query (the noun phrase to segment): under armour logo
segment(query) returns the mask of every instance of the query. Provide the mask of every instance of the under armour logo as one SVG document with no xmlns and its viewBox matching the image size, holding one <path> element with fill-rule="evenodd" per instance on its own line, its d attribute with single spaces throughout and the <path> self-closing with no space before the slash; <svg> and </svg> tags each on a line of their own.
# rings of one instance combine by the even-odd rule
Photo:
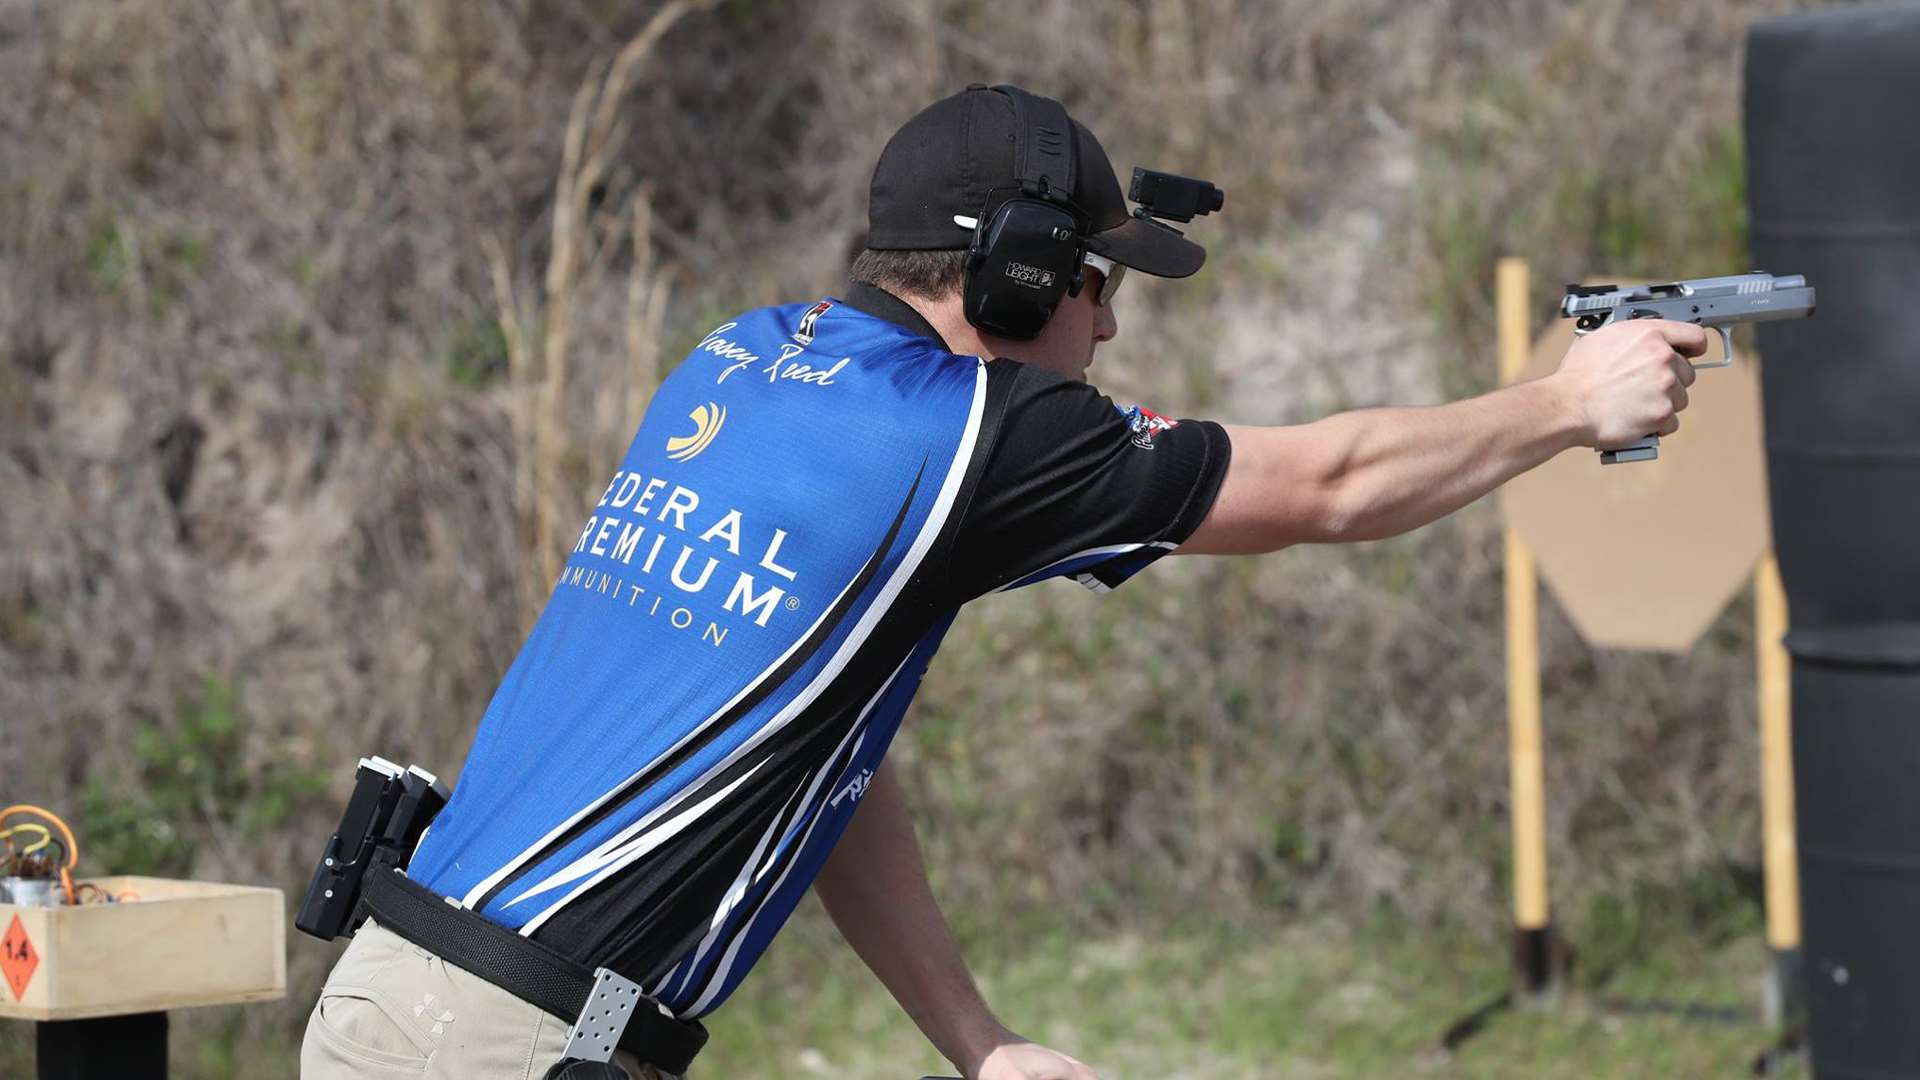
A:
<svg viewBox="0 0 1920 1080">
<path fill-rule="evenodd" d="M 430 1033 L 436 1036 L 444 1034 L 444 1025 L 455 1021 L 452 1011 L 435 1012 L 434 1007 L 437 1001 L 437 996 L 430 992 L 424 994 L 421 1002 L 414 1005 L 413 1010 L 416 1017 L 433 1020 Z"/>
</svg>

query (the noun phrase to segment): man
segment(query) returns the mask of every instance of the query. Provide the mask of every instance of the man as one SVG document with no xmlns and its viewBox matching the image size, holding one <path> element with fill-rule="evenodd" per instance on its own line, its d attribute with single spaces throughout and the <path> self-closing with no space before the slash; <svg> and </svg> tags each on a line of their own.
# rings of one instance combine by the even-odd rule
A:
<svg viewBox="0 0 1920 1080">
<path fill-rule="evenodd" d="M 1117 407 L 1083 382 L 1097 347 L 1119 331 L 1111 299 L 1125 268 L 1178 278 L 1198 270 L 1205 252 L 1172 229 L 1130 214 L 1101 145 L 1055 103 L 1010 87 L 974 87 L 929 106 L 892 137 L 873 174 L 869 237 L 846 296 L 749 312 L 712 330 L 659 390 L 630 450 L 580 533 L 548 606 L 486 712 L 455 792 L 401 875 L 370 875 L 370 919 L 338 965 L 311 1018 L 302 1060 L 306 1075 L 515 1076 L 657 1075 L 682 1070 L 704 1034 L 695 1023 L 729 995 L 811 883 L 845 937 L 945 1057 L 977 1080 L 1090 1080 L 1087 1065 L 1013 1034 L 982 1002 L 929 891 L 899 784 L 882 756 L 956 608 L 979 595 L 1061 576 L 1110 590 L 1166 553 L 1240 553 L 1389 536 L 1435 521 L 1566 448 L 1616 446 L 1676 430 L 1704 330 L 1650 319 L 1584 337 L 1549 378 L 1437 408 L 1364 410 L 1289 428 L 1229 427 Z M 570 1040 L 570 1025 L 601 1022 L 579 986 L 593 968 L 635 1020 L 622 1031 Z"/>
</svg>

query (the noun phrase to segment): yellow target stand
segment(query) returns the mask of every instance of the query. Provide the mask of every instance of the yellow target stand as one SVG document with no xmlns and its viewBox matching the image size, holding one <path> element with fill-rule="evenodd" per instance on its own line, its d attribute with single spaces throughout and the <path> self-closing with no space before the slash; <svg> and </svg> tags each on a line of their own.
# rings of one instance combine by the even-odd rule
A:
<svg viewBox="0 0 1920 1080">
<path fill-rule="evenodd" d="M 1547 829 L 1539 654 L 1538 581 L 1545 576 L 1583 637 L 1594 646 L 1685 653 L 1749 576 L 1754 584 L 1768 946 L 1776 960 L 1766 999 L 1770 1021 L 1798 1013 L 1800 921 L 1793 808 L 1785 597 L 1770 547 L 1757 376 L 1744 350 L 1741 365 L 1705 374 L 1692 390 L 1686 433 L 1664 440 L 1658 461 L 1603 468 L 1592 453 L 1565 453 L 1503 488 L 1513 890 L 1513 992 L 1518 1001 L 1549 999 L 1563 985 L 1568 952 L 1553 927 L 1547 871 Z M 1571 320 L 1558 320 L 1535 340 L 1530 333 L 1528 265 L 1521 259 L 1503 258 L 1496 269 L 1496 313 L 1502 386 L 1550 374 L 1572 342 Z"/>
<path fill-rule="evenodd" d="M 1513 886 L 1512 970 L 1516 995 L 1538 999 L 1557 990 L 1566 973 L 1567 952 L 1552 928 L 1547 875 L 1546 817 L 1538 644 L 1538 580 L 1532 552 L 1518 531 L 1510 524 L 1503 528 L 1508 692 L 1509 761 Z M 1527 365 L 1529 344 L 1527 268 L 1522 260 L 1507 258 L 1498 264 L 1496 310 L 1502 386 L 1518 382 Z"/>
</svg>

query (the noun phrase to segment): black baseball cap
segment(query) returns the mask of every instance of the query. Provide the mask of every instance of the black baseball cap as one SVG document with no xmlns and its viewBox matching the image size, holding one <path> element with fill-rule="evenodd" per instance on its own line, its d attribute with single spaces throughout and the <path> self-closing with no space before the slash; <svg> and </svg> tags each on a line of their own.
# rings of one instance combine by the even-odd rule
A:
<svg viewBox="0 0 1920 1080">
<path fill-rule="evenodd" d="M 876 250 L 947 250 L 968 248 L 973 232 L 955 222 L 954 217 L 979 218 L 986 210 L 989 199 L 1017 188 L 1020 174 L 1015 162 L 1017 122 L 1013 100 L 1003 92 L 977 83 L 924 109 L 894 134 L 881 153 L 871 182 L 867 247 Z M 1166 225 L 1130 215 L 1117 177 L 1099 141 L 1079 121 L 1072 121 L 1076 174 L 1070 198 L 1086 216 L 1084 239 L 1090 251 L 1147 274 L 1176 278 L 1190 276 L 1204 264 L 1206 250 Z"/>
</svg>

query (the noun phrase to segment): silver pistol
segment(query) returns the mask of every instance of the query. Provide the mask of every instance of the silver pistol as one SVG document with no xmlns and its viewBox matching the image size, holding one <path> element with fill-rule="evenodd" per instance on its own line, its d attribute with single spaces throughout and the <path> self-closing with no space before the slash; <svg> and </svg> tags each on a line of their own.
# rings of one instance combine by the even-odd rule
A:
<svg viewBox="0 0 1920 1080">
<path fill-rule="evenodd" d="M 1721 334 L 1725 357 L 1717 362 L 1695 364 L 1696 369 L 1730 366 L 1735 357 L 1731 328 L 1735 324 L 1809 317 L 1815 311 L 1815 291 L 1802 275 L 1777 276 L 1762 270 L 1746 274 L 1632 286 L 1567 286 L 1560 315 L 1576 319 L 1574 334 L 1581 336 L 1623 319 L 1657 318 L 1702 325 Z M 1602 465 L 1657 459 L 1658 436 L 1650 435 L 1629 446 L 1600 452 Z"/>
</svg>

